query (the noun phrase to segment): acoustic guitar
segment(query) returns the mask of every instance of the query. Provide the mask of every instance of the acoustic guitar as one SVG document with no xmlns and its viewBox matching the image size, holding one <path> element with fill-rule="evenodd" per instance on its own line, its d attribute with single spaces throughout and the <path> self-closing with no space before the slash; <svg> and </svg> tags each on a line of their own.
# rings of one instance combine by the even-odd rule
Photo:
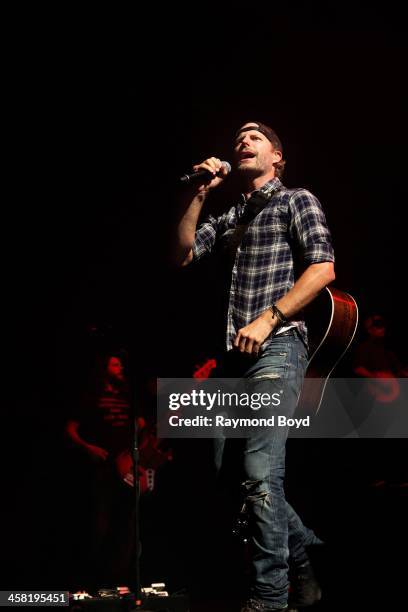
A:
<svg viewBox="0 0 408 612">
<path fill-rule="evenodd" d="M 305 318 L 308 329 L 309 345 L 309 362 L 297 409 L 300 416 L 304 416 L 317 414 L 320 408 L 327 383 L 330 376 L 351 345 L 358 326 L 358 307 L 353 297 L 349 294 L 332 287 L 326 287 L 305 311 Z"/>
</svg>

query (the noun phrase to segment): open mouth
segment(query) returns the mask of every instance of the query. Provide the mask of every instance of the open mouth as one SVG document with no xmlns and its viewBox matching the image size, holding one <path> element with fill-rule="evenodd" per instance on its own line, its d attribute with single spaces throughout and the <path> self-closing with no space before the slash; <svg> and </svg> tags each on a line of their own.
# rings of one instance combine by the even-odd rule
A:
<svg viewBox="0 0 408 612">
<path fill-rule="evenodd" d="M 255 154 L 249 151 L 244 151 L 239 154 L 239 159 L 240 161 L 248 159 L 251 159 L 255 157 Z"/>
</svg>

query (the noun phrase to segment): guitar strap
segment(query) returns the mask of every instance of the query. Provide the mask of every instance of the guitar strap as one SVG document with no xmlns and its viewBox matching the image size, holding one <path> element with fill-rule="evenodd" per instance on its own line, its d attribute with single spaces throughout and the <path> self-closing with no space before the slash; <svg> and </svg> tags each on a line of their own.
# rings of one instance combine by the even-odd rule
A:
<svg viewBox="0 0 408 612">
<path fill-rule="evenodd" d="M 243 213 L 239 220 L 237 225 L 234 231 L 229 238 L 227 244 L 227 249 L 231 262 L 234 262 L 237 250 L 243 239 L 248 227 L 253 220 L 265 207 L 271 200 L 272 196 L 279 192 L 280 187 L 271 194 L 269 190 L 268 192 L 257 191 L 248 199 Z"/>
</svg>

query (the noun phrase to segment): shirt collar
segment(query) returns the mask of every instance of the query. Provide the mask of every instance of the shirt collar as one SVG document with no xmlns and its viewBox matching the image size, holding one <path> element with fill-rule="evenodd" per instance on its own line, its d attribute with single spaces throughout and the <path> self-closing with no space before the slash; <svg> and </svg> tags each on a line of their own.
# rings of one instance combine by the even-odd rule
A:
<svg viewBox="0 0 408 612">
<path fill-rule="evenodd" d="M 271 198 L 275 192 L 279 190 L 283 185 L 278 177 L 274 177 L 274 178 L 268 181 L 258 190 L 253 191 L 251 194 L 252 195 L 258 192 L 260 192 L 266 195 Z M 244 193 L 241 193 L 238 203 L 242 212 L 247 202 L 247 199 Z"/>
</svg>

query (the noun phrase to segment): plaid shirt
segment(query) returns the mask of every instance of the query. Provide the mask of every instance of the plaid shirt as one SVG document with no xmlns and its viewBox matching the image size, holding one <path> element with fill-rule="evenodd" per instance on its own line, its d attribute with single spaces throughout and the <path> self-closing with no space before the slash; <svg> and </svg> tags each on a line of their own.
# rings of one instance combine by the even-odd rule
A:
<svg viewBox="0 0 408 612">
<path fill-rule="evenodd" d="M 226 342 L 227 350 L 231 349 L 238 330 L 253 321 L 273 303 L 276 302 L 292 288 L 297 276 L 295 270 L 299 264 L 303 269 L 311 264 L 334 261 L 334 255 L 329 231 L 321 204 L 315 196 L 305 189 L 286 189 L 277 177 L 263 185 L 260 191 L 270 197 L 265 207 L 250 223 L 235 255 L 232 269 L 227 319 Z M 212 252 L 218 242 L 228 241 L 245 209 L 246 203 L 245 195 L 241 195 L 240 201 L 227 212 L 217 218 L 210 216 L 199 227 L 196 233 L 193 249 L 194 260 L 198 260 L 204 255 Z M 297 313 L 297 318 L 290 321 L 290 325 L 296 325 L 307 343 L 307 330 L 301 313 Z M 263 345 L 264 348 L 271 340 L 269 336 Z"/>
</svg>

